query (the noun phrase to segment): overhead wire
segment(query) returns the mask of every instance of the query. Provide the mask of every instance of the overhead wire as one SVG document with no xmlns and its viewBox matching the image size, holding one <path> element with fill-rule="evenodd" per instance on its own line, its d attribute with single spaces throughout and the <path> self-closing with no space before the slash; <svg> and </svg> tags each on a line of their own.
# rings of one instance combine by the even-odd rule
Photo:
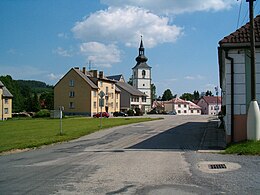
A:
<svg viewBox="0 0 260 195">
<path fill-rule="evenodd" d="M 242 4 L 242 0 L 240 0 L 240 4 L 238 16 L 237 25 L 237 27 L 238 29 L 240 17 Z"/>
</svg>

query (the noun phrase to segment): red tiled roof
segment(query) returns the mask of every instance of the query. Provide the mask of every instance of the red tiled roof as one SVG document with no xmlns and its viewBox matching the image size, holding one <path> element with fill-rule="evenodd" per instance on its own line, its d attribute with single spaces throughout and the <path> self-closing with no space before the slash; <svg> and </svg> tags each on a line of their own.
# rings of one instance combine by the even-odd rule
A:
<svg viewBox="0 0 260 195">
<path fill-rule="evenodd" d="M 250 24 L 249 22 L 245 24 L 245 25 L 238 29 L 236 31 L 225 37 L 220 41 L 219 42 L 220 45 L 227 43 L 250 43 Z M 254 24 L 255 38 L 255 42 L 260 42 L 260 15 L 259 15 L 254 18 Z"/>
<path fill-rule="evenodd" d="M 205 101 L 206 102 L 209 104 L 216 104 L 218 101 L 218 104 L 221 104 L 222 100 L 221 97 L 217 96 L 219 97 L 213 96 L 204 96 L 203 98 Z"/>
<path fill-rule="evenodd" d="M 190 104 L 188 102 L 182 99 L 177 97 L 178 98 L 174 98 L 168 101 L 165 101 L 165 103 L 169 103 L 180 104 Z"/>
</svg>

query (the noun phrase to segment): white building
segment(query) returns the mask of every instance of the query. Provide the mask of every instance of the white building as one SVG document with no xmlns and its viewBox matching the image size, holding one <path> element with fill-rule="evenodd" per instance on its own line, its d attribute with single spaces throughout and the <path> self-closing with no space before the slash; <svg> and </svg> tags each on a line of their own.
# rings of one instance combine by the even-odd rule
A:
<svg viewBox="0 0 260 195">
<path fill-rule="evenodd" d="M 227 142 L 236 142 L 248 139 L 247 138 L 247 118 L 248 110 L 251 99 L 251 72 L 250 43 L 250 24 L 248 23 L 243 26 L 221 40 L 219 42 L 219 46 L 218 50 L 219 54 L 219 64 L 220 86 L 222 90 L 222 105 L 224 105 L 226 113 L 224 118 Z M 259 105 L 260 101 L 260 14 L 254 19 L 255 25 L 255 35 L 256 57 L 256 98 Z"/>
<path fill-rule="evenodd" d="M 132 75 L 133 87 L 144 93 L 146 96 L 145 104 L 143 104 L 144 110 L 146 112 L 150 110 L 151 108 L 151 67 L 146 64 L 148 63 L 146 63 L 148 59 L 144 54 L 144 50 L 142 38 L 141 41 L 139 49 L 139 54 L 136 58 L 137 63 L 136 64 L 132 69 L 133 73 Z"/>
</svg>

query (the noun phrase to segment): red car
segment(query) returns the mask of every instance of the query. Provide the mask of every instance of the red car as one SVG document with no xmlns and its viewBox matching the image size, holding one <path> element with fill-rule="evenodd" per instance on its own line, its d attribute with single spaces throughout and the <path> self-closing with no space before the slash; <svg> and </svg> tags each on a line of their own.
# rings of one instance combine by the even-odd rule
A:
<svg viewBox="0 0 260 195">
<path fill-rule="evenodd" d="M 109 113 L 105 112 L 102 112 L 102 117 L 104 117 L 108 118 L 110 116 Z M 101 115 L 100 111 L 99 113 L 94 114 L 93 117 L 99 118 Z"/>
</svg>

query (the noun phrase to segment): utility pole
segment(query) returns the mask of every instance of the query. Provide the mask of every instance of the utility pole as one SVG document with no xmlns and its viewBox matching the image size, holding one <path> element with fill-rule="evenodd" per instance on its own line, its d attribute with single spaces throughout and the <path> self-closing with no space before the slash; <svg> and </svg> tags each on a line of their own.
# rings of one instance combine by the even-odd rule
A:
<svg viewBox="0 0 260 195">
<path fill-rule="evenodd" d="M 250 36 L 251 64 L 251 100 L 248 111 L 247 120 L 247 139 L 250 140 L 259 140 L 260 138 L 260 115 L 259 106 L 256 99 L 256 81 L 255 62 L 255 41 L 254 22 L 254 1 L 256 0 L 245 0 L 250 3 L 249 4 L 249 8 L 250 28 Z"/>
</svg>

